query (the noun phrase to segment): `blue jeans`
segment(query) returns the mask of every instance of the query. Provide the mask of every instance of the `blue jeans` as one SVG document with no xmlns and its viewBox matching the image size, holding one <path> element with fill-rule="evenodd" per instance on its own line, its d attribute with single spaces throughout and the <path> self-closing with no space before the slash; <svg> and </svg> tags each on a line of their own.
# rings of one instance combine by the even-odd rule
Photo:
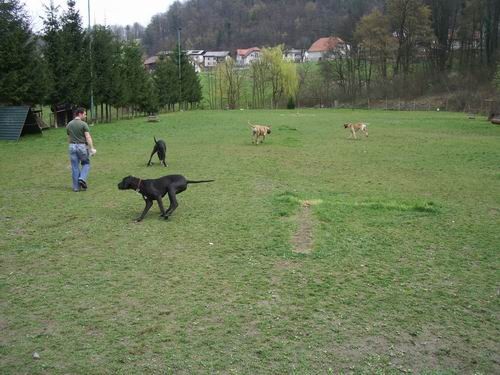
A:
<svg viewBox="0 0 500 375">
<path fill-rule="evenodd" d="M 82 180 L 86 182 L 90 169 L 90 163 L 89 154 L 86 144 L 69 144 L 69 155 L 71 163 L 72 173 L 72 187 L 74 191 L 80 189 L 78 180 Z M 79 168 L 81 163 L 81 169 Z"/>
</svg>

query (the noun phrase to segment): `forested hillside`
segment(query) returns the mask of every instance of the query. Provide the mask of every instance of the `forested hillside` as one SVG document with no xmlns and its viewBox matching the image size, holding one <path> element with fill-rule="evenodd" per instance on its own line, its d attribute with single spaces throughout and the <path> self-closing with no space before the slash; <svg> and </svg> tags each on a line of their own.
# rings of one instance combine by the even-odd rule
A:
<svg viewBox="0 0 500 375">
<path fill-rule="evenodd" d="M 152 54 L 160 50 L 171 49 L 175 46 L 178 27 L 182 28 L 182 41 L 185 48 L 202 49 L 215 49 L 232 50 L 254 46 L 272 46 L 280 44 L 296 48 L 309 48 L 312 42 L 321 37 L 333 34 L 348 38 L 352 35 L 356 22 L 375 7 L 383 8 L 384 0 L 231 0 L 191 0 L 174 3 L 166 13 L 155 16 L 145 30 L 144 45 L 148 53 Z"/>
</svg>

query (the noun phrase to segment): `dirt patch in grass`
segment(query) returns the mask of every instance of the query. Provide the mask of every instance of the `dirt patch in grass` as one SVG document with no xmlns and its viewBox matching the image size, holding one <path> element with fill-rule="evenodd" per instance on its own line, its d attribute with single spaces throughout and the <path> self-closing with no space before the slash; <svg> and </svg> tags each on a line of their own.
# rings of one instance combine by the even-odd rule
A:
<svg viewBox="0 0 500 375">
<path fill-rule="evenodd" d="M 301 208 L 296 218 L 298 225 L 297 230 L 294 234 L 292 238 L 293 250 L 294 253 L 308 254 L 312 252 L 313 248 L 313 236 L 314 218 L 312 214 L 312 206 L 319 203 L 319 201 L 306 200 L 301 202 Z"/>
<path fill-rule="evenodd" d="M 352 337 L 340 346 L 333 344 L 328 350 L 340 357 L 358 365 L 352 367 L 341 362 L 335 370 L 340 371 L 352 370 L 353 368 L 371 371 L 378 369 L 384 369 L 388 371 L 401 371 L 401 373 L 423 373 L 427 371 L 439 371 L 445 369 L 454 369 L 462 373 L 473 373 L 481 364 L 481 357 L 476 349 L 467 344 L 461 337 L 454 336 L 444 337 L 435 331 L 434 327 L 429 327 L 418 333 L 407 333 L 401 332 L 397 338 L 388 338 L 383 336 L 369 335 L 361 337 Z M 497 356 L 492 354 L 490 367 L 498 369 Z M 488 343 L 488 347 L 495 344 Z"/>
<path fill-rule="evenodd" d="M 275 262 L 275 269 L 280 271 L 282 270 L 287 271 L 285 270 L 295 269 L 296 267 L 296 263 L 289 260 L 281 259 Z"/>
<path fill-rule="evenodd" d="M 500 209 L 494 208 L 490 208 L 489 211 L 488 211 L 491 216 L 494 217 L 498 216 L 500 212 Z"/>
</svg>

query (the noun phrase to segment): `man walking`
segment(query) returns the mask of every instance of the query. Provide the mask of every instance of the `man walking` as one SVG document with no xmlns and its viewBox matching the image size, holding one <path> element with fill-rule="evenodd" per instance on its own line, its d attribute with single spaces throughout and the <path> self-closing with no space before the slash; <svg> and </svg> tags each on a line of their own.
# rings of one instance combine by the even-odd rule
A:
<svg viewBox="0 0 500 375">
<path fill-rule="evenodd" d="M 90 161 L 89 157 L 96 153 L 88 124 L 83 121 L 86 117 L 86 112 L 84 108 L 78 107 L 75 112 L 75 118 L 66 125 L 69 147 L 69 155 L 71 163 L 72 173 L 72 188 L 74 192 L 87 189 L 87 180 L 90 169 Z"/>
</svg>

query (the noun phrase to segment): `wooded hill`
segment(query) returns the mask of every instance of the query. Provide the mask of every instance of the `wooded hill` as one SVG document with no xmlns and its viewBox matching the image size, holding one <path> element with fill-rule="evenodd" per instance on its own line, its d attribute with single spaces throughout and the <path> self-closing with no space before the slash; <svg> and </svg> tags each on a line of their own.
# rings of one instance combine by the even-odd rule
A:
<svg viewBox="0 0 500 375">
<path fill-rule="evenodd" d="M 287 47 L 307 49 L 318 38 L 332 35 L 336 35 L 349 39 L 352 35 L 356 22 L 375 7 L 384 8 L 384 0 L 222 0 L 190 0 L 183 2 L 176 1 L 166 13 L 155 15 L 145 30 L 143 41 L 145 48 L 150 55 L 162 50 L 173 49 L 177 40 L 177 29 L 181 28 L 183 46 L 188 49 L 225 50 L 233 51 L 238 48 L 273 46 L 284 43 Z"/>
</svg>

